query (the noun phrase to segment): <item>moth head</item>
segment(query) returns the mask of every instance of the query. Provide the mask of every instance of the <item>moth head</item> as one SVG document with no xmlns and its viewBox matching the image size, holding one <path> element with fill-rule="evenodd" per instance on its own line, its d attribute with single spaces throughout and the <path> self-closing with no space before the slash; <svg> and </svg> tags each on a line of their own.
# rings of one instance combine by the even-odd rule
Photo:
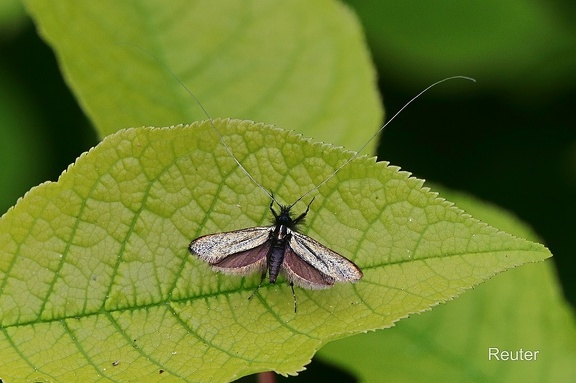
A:
<svg viewBox="0 0 576 383">
<path fill-rule="evenodd" d="M 279 208 L 277 212 L 271 204 L 270 209 L 274 216 L 273 224 L 279 224 L 284 225 L 290 227 L 294 225 L 294 220 L 292 216 L 292 212 L 291 210 L 292 206 L 284 205 L 277 204 Z"/>
</svg>

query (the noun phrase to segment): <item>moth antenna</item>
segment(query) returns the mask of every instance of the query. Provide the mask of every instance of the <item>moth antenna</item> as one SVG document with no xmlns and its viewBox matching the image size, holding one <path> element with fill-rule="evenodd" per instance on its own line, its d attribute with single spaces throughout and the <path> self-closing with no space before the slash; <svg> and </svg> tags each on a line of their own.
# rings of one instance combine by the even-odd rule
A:
<svg viewBox="0 0 576 383">
<path fill-rule="evenodd" d="M 272 200 L 278 204 L 272 193 L 267 190 L 259 183 L 257 181 L 237 159 L 230 148 L 225 142 L 222 135 L 216 127 L 214 121 L 200 101 L 188 87 L 177 77 L 175 73 L 155 56 L 141 47 L 137 45 L 127 42 L 120 42 L 117 44 L 125 44 L 130 45 L 138 49 L 152 58 L 168 73 L 176 80 L 195 101 L 210 122 L 213 129 L 217 134 L 221 143 L 229 154 L 244 173 L 248 176 L 251 181 L 268 195 Z"/>
<path fill-rule="evenodd" d="M 475 82 L 477 81 L 473 78 L 464 76 L 452 76 L 438 81 L 430 85 L 420 92 L 415 96 L 411 99 L 401 108 L 381 127 L 375 132 L 365 144 L 360 147 L 355 154 L 341 165 L 329 176 L 316 186 L 305 193 L 292 204 L 291 207 L 308 195 L 318 189 L 332 178 L 344 167 L 360 155 L 361 151 L 388 126 L 402 111 L 423 94 L 432 88 L 439 84 L 449 80 L 458 79 L 463 79 Z"/>
<path fill-rule="evenodd" d="M 234 155 L 229 146 L 225 142 L 222 135 L 216 127 L 212 118 L 207 111 L 203 106 L 199 100 L 190 90 L 169 68 L 165 68 L 192 97 L 207 117 L 210 122 L 212 127 L 217 134 L 220 141 L 226 150 L 236 163 L 249 178 L 252 182 L 267 194 L 272 200 L 278 204 L 274 197 L 272 193 L 267 190 L 259 183 L 256 180 L 238 160 Z"/>
</svg>

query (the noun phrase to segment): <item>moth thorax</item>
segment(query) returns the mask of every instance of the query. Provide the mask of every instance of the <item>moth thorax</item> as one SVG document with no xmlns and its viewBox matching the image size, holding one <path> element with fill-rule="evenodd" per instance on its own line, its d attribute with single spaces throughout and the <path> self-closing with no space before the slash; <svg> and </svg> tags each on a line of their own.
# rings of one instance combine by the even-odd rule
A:
<svg viewBox="0 0 576 383">
<path fill-rule="evenodd" d="M 288 229 L 287 225 L 283 224 L 282 223 L 279 227 L 277 235 L 277 239 L 280 241 L 284 241 L 285 240 L 287 235 Z"/>
</svg>

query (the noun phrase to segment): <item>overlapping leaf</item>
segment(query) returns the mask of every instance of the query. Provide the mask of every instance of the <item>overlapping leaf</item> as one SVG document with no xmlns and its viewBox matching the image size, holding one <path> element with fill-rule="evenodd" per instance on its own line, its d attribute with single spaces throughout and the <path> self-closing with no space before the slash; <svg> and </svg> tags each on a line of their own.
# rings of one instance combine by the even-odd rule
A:
<svg viewBox="0 0 576 383">
<path fill-rule="evenodd" d="M 168 126 L 205 119 L 206 115 L 178 81 L 186 85 L 213 117 L 231 117 L 272 123 L 299 131 L 322 141 L 347 145 L 351 148 L 359 148 L 381 123 L 382 115 L 373 67 L 357 20 L 347 8 L 334 1 L 294 1 L 274 3 L 264 0 L 247 2 L 235 0 L 220 1 L 216 7 L 212 1 L 176 1 L 142 0 L 82 2 L 74 0 L 25 0 L 43 36 L 53 48 L 61 64 L 63 73 L 100 135 L 104 136 L 123 128 L 142 126 Z"/>
</svg>

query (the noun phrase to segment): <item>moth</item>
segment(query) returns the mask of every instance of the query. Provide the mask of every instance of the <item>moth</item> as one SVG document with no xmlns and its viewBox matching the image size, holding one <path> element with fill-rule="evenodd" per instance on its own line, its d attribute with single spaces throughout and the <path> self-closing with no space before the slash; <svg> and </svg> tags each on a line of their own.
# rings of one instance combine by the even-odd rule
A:
<svg viewBox="0 0 576 383">
<path fill-rule="evenodd" d="M 320 183 L 300 197 L 292 205 L 282 205 L 277 202 L 272 194 L 256 181 L 252 176 L 235 157 L 212 121 L 212 126 L 219 136 L 221 142 L 240 168 L 244 171 L 250 180 L 272 198 L 269 208 L 274 218 L 274 224 L 270 226 L 261 226 L 205 235 L 195 239 L 189 244 L 189 251 L 210 265 L 214 270 L 228 274 L 249 275 L 257 272 L 261 273 L 260 283 L 248 299 L 252 299 L 268 275 L 270 284 L 274 284 L 281 273 L 287 277 L 293 295 L 295 312 L 298 310 L 294 285 L 307 289 L 326 289 L 338 282 L 358 282 L 364 275 L 356 264 L 312 238 L 298 232 L 297 226 L 304 222 L 314 198 L 310 202 L 305 211 L 294 218 L 291 210 L 294 205 L 306 196 L 319 188 L 355 158 L 401 111 L 422 94 L 437 84 L 455 78 L 473 79 L 461 76 L 453 76 L 439 81 L 427 87 L 405 105 L 385 124 L 351 157 Z M 279 207 L 279 211 L 274 210 L 274 203 Z"/>
<path fill-rule="evenodd" d="M 291 212 L 292 206 L 279 205 L 279 213 L 274 208 L 275 199 L 271 203 L 269 208 L 274 217 L 274 225 L 249 228 L 233 231 L 206 235 L 193 240 L 189 247 L 190 252 L 209 264 L 214 269 L 224 273 L 246 275 L 257 271 L 261 272 L 260 284 L 250 297 L 254 296 L 268 275 L 270 284 L 275 283 L 279 274 L 284 273 L 289 281 L 293 295 L 295 313 L 297 308 L 294 285 L 309 289 L 322 289 L 330 287 L 336 282 L 358 282 L 363 275 L 359 267 L 351 261 L 313 239 L 298 232 L 296 227 L 303 222 L 309 211 L 313 198 L 305 211 L 293 219 Z"/>
</svg>

